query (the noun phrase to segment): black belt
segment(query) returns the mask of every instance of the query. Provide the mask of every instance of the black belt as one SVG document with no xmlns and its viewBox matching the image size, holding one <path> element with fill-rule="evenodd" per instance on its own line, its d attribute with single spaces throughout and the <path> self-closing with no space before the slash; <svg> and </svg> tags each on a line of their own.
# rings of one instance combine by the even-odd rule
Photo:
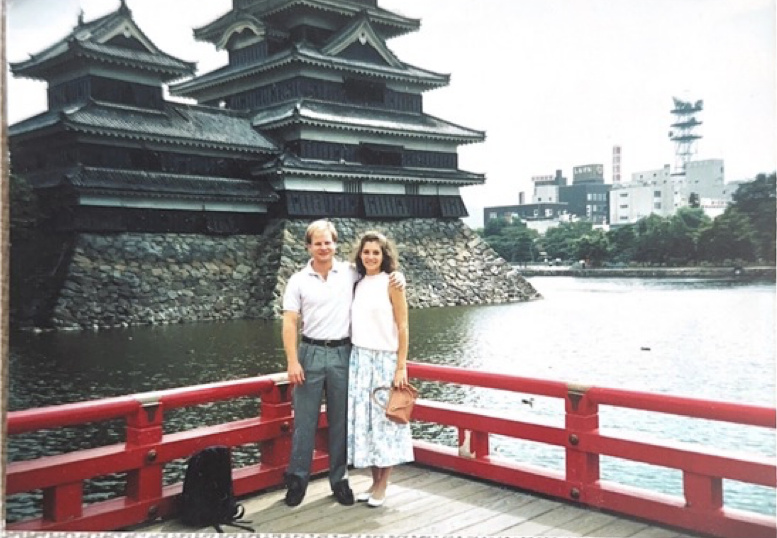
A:
<svg viewBox="0 0 777 538">
<path fill-rule="evenodd" d="M 350 337 L 346 337 L 341 339 L 335 340 L 321 340 L 313 339 L 303 335 L 302 338 L 302 342 L 313 345 L 316 345 L 326 347 L 337 347 L 345 345 L 350 344 Z"/>
</svg>

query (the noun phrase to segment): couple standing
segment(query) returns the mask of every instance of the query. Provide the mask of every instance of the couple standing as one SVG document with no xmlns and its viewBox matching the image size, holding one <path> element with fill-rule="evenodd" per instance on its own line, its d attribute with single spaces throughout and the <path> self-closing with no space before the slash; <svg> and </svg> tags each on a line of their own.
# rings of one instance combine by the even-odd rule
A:
<svg viewBox="0 0 777 538">
<path fill-rule="evenodd" d="M 344 505 L 353 505 L 354 496 L 348 482 L 347 465 L 351 464 L 357 468 L 371 467 L 373 482 L 368 490 L 356 496 L 357 500 L 376 508 L 384 503 L 391 466 L 414 460 L 409 424 L 399 425 L 388 420 L 382 409 L 370 401 L 372 389 L 382 386 L 407 384 L 408 318 L 403 276 L 394 274 L 398 259 L 394 246 L 379 232 L 367 232 L 361 238 L 355 258 L 355 265 L 335 259 L 338 233 L 331 222 L 320 220 L 308 225 L 305 240 L 311 259 L 305 267 L 290 278 L 283 296 L 283 342 L 287 360 L 288 378 L 293 387 L 294 426 L 290 462 L 285 475 L 287 487 L 286 504 L 292 507 L 300 504 L 305 494 L 309 478 L 322 394 L 326 393 L 326 410 L 329 429 L 329 482 L 337 501 Z M 301 342 L 297 342 L 299 321 L 303 326 Z"/>
</svg>

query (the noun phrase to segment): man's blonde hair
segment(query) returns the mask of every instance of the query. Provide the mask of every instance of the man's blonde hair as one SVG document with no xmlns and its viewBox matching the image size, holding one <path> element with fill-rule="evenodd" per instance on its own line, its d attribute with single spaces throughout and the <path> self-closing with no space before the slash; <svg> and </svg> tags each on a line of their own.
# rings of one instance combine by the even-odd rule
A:
<svg viewBox="0 0 777 538">
<path fill-rule="evenodd" d="M 335 243 L 338 241 L 338 235 L 335 226 L 330 221 L 324 220 L 318 220 L 311 223 L 306 230 L 305 239 L 305 244 L 310 245 L 312 241 L 312 237 L 315 232 L 330 232 L 332 239 Z"/>
</svg>

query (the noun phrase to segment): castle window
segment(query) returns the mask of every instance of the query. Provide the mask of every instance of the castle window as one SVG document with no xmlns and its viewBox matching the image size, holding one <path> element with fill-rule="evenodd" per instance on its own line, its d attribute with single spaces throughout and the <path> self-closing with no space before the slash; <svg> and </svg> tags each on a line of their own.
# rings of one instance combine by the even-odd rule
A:
<svg viewBox="0 0 777 538">
<path fill-rule="evenodd" d="M 361 181 L 357 180 L 345 180 L 343 183 L 344 192 L 351 194 L 357 194 L 362 192 L 362 186 Z"/>
</svg>

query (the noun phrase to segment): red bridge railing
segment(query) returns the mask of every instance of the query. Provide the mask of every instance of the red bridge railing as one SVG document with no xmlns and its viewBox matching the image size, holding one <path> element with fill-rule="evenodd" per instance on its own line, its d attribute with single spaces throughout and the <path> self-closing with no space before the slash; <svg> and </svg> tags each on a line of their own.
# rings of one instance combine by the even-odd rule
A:
<svg viewBox="0 0 777 538">
<path fill-rule="evenodd" d="M 31 431 L 119 419 L 126 420 L 126 443 L 9 463 L 6 474 L 6 495 L 43 490 L 42 517 L 9 524 L 6 529 L 13 531 L 101 531 L 125 528 L 149 520 L 174 514 L 177 510 L 176 501 L 182 487 L 181 483 L 163 487 L 163 466 L 173 460 L 184 458 L 205 447 L 217 444 L 233 447 L 260 442 L 261 461 L 234 471 L 233 478 L 236 495 L 242 495 L 280 484 L 288 460 L 291 405 L 284 374 L 230 381 L 8 413 L 7 434 L 11 436 Z M 173 409 L 252 396 L 262 401 L 256 417 L 163 435 L 163 417 L 165 412 Z M 126 473 L 126 495 L 106 501 L 83 505 L 83 482 L 112 473 Z M 327 455 L 318 451 L 313 464 L 314 472 L 326 469 Z"/>
<path fill-rule="evenodd" d="M 456 426 L 460 445 L 459 450 L 416 440 L 415 457 L 418 462 L 599 508 L 697 532 L 723 537 L 775 537 L 777 533 L 776 517 L 724 507 L 723 480 L 728 479 L 777 489 L 777 470 L 774 457 L 736 454 L 678 442 L 638 440 L 600 432 L 599 406 L 611 406 L 775 429 L 777 413 L 774 408 L 579 385 L 425 364 L 413 363 L 409 366 L 410 377 L 558 398 L 565 408 L 565 426 L 561 427 L 511 418 L 504 414 L 467 409 L 451 404 L 423 400 L 414 409 L 413 420 Z M 683 476 L 683 498 L 602 480 L 600 476 L 600 455 L 680 470 Z M 565 472 L 517 463 L 489 454 L 489 434 L 495 434 L 563 447 L 565 451 Z"/>
<path fill-rule="evenodd" d="M 411 362 L 409 369 L 412 378 L 475 386 L 558 398 L 566 414 L 564 427 L 510 418 L 503 412 L 485 411 L 437 401 L 419 400 L 414 412 L 414 420 L 457 427 L 460 447 L 453 448 L 418 440 L 414 441 L 417 462 L 486 479 L 578 503 L 720 537 L 775 537 L 775 517 L 724 507 L 722 482 L 725 478 L 777 489 L 777 474 L 774 458 L 733 454 L 694 445 L 632 439 L 599 431 L 599 406 L 621 407 L 775 429 L 777 413 L 771 408 L 593 387 Z M 159 517 L 174 515 L 182 483 L 163 486 L 163 466 L 213 444 L 237 446 L 260 443 L 259 461 L 233 471 L 235 494 L 243 495 L 281 484 L 290 449 L 291 403 L 285 376 L 280 374 L 8 413 L 7 433 L 11 436 L 31 431 L 119 419 L 126 420 L 126 443 L 11 463 L 6 467 L 6 495 L 43 490 L 42 516 L 7 525 L 9 531 L 102 531 L 126 528 Z M 680 470 L 683 475 L 684 497 L 675 497 L 600 479 L 599 457 L 608 456 Z M 168 434 L 163 433 L 163 413 L 171 409 L 254 396 L 260 401 L 255 417 Z M 488 452 L 491 433 L 565 448 L 565 471 L 556 471 L 494 456 Z M 114 473 L 126 473 L 125 496 L 84 505 L 84 481 Z M 324 472 L 327 466 L 325 434 L 326 420 L 322 413 L 312 472 Z"/>
</svg>

